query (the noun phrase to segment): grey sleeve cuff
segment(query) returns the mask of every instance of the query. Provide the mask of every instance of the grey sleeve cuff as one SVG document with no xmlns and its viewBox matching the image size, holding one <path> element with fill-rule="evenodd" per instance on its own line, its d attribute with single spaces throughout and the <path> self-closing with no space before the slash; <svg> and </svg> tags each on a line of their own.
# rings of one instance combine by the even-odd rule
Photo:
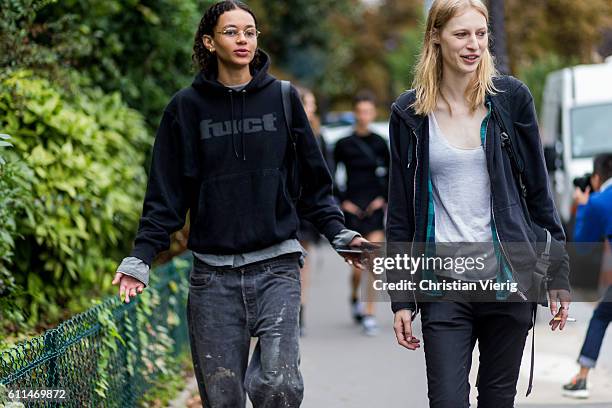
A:
<svg viewBox="0 0 612 408">
<path fill-rule="evenodd" d="M 145 285 L 145 288 L 149 283 L 149 275 L 150 269 L 141 259 L 134 257 L 125 257 L 117 269 L 117 271 L 135 278 L 137 279 Z"/>
<path fill-rule="evenodd" d="M 362 237 L 358 232 L 354 231 L 344 228 L 335 236 L 332 242 L 332 247 L 344 246 L 348 246 L 352 240 L 356 237 Z"/>
</svg>

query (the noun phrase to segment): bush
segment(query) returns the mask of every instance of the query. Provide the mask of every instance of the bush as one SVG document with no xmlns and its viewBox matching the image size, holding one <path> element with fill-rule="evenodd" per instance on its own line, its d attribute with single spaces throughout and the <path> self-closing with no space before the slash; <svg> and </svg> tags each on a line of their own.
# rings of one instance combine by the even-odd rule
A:
<svg viewBox="0 0 612 408">
<path fill-rule="evenodd" d="M 38 44 L 45 44 L 52 48 L 62 62 L 84 73 L 94 86 L 98 86 L 106 92 L 120 91 L 127 104 L 144 114 L 151 128 L 156 126 L 162 111 L 172 94 L 192 82 L 191 55 L 195 31 L 205 8 L 213 2 L 212 0 L 167 0 L 145 1 L 101 0 L 75 0 L 57 2 L 40 9 L 33 27 L 50 27 L 44 35 L 36 34 L 34 38 Z"/>
<path fill-rule="evenodd" d="M 162 111 L 171 96 L 177 90 L 191 83 L 191 55 L 195 31 L 205 8 L 213 2 L 212 0 L 160 0 L 156 1 L 80 0 L 63 1 L 51 0 L 12 0 L 0 8 L 0 63 L 1 67 L 24 68 L 33 69 L 54 82 L 69 86 L 69 82 L 62 78 L 62 67 L 69 67 L 82 73 L 92 86 L 97 86 L 106 92 L 119 91 L 127 104 L 143 113 L 150 126 L 156 126 Z"/>
<path fill-rule="evenodd" d="M 31 205 L 28 216 L 16 219 L 15 229 L 24 237 L 17 242 L 12 268 L 16 283 L 24 286 L 27 295 L 18 299 L 20 306 L 28 305 L 29 323 L 39 322 L 41 309 L 46 311 L 46 318 L 53 321 L 59 317 L 62 309 L 80 310 L 90 302 L 89 292 L 99 293 L 109 289 L 111 272 L 116 268 L 117 262 L 129 249 L 140 213 L 146 179 L 143 165 L 151 140 L 145 128 L 142 115 L 126 107 L 118 93 L 107 95 L 97 88 L 83 88 L 80 93 L 71 94 L 27 71 L 17 71 L 0 81 L 0 128 L 12 135 L 16 155 L 33 171 L 28 187 L 32 193 L 14 196 L 26 209 Z"/>
<path fill-rule="evenodd" d="M 0 154 L 0 322 L 11 322 L 18 325 L 24 322 L 23 315 L 15 303 L 15 299 L 19 296 L 20 288 L 17 284 L 13 275 L 10 271 L 10 266 L 13 261 L 15 246 L 15 240 L 20 236 L 17 228 L 18 220 L 27 214 L 31 214 L 32 207 L 31 182 L 33 175 L 32 171 L 23 163 L 14 160 L 14 155 Z M 4 149 L 12 147 L 9 135 L 0 134 L 0 148 Z"/>
</svg>

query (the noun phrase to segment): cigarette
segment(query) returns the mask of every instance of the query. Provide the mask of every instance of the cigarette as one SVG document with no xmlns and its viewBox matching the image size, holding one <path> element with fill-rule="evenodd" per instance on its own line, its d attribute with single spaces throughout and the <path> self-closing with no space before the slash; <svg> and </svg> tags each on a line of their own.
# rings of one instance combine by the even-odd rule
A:
<svg viewBox="0 0 612 408">
<path fill-rule="evenodd" d="M 576 319 L 574 318 L 569 317 L 565 320 L 568 322 L 576 322 Z M 553 320 L 558 321 L 562 320 L 562 318 L 560 317 L 554 317 Z"/>
</svg>

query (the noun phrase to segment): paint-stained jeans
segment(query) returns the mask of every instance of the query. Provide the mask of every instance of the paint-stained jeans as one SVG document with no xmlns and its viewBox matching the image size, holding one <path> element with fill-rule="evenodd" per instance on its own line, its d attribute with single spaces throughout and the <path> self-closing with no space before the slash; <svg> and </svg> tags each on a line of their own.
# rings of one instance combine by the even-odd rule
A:
<svg viewBox="0 0 612 408">
<path fill-rule="evenodd" d="M 247 392 L 255 408 L 284 407 L 299 407 L 303 396 L 303 383 L 299 368 L 299 338 L 298 317 L 300 305 L 300 274 L 297 254 L 290 254 L 237 268 L 209 266 L 196 258 L 190 277 L 189 297 L 187 310 L 193 363 L 201 397 L 206 408 L 233 408 L 244 407 Z M 257 343 L 250 362 L 248 358 L 251 337 L 258 337 Z"/>
</svg>

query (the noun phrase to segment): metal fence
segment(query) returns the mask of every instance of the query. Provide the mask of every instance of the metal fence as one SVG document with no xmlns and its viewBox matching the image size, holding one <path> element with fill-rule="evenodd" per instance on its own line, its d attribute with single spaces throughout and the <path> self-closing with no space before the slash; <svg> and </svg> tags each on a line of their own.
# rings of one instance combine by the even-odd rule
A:
<svg viewBox="0 0 612 408">
<path fill-rule="evenodd" d="M 188 338 L 185 311 L 188 289 L 188 274 L 191 267 L 190 257 L 185 255 L 155 269 L 153 273 L 156 282 L 128 304 L 122 303 L 117 296 L 110 297 L 95 306 L 37 337 L 19 343 L 0 353 L 0 383 L 6 388 L 5 392 L 28 407 L 133 407 L 161 374 L 168 373 L 175 358 L 188 347 Z"/>
</svg>

